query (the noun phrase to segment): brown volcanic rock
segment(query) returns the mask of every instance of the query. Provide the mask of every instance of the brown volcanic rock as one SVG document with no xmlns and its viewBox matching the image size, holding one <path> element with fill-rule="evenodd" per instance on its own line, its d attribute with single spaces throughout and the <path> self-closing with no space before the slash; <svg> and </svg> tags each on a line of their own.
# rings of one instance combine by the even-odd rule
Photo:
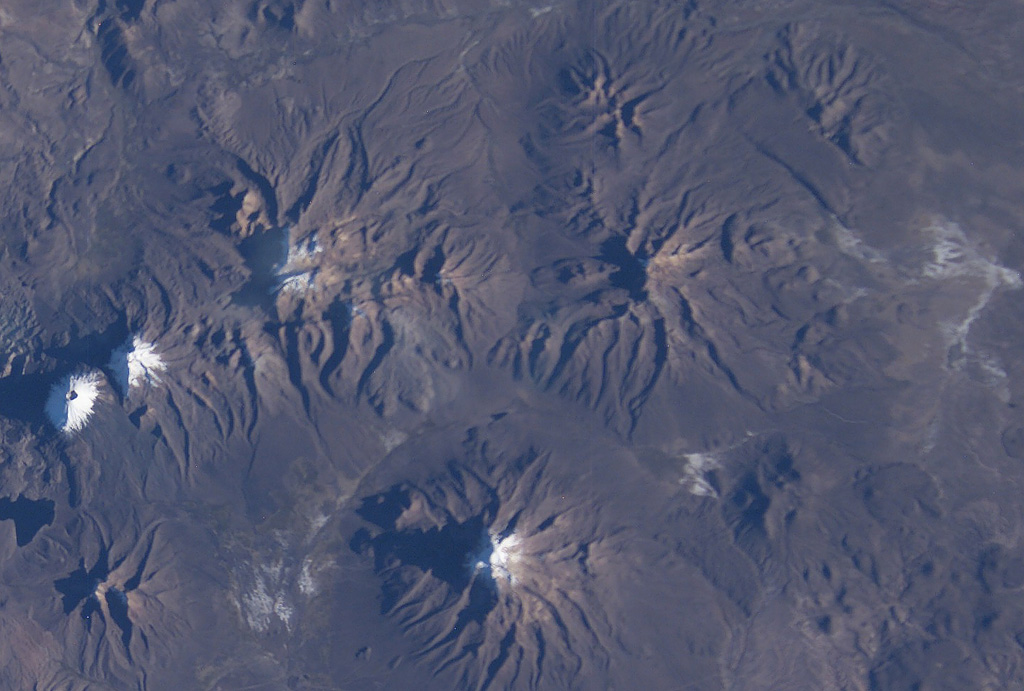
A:
<svg viewBox="0 0 1024 691">
<path fill-rule="evenodd" d="M 0 289 L 0 635 L 0 684 L 10 688 L 94 689 L 541 688 L 1013 688 L 1023 685 L 1020 540 L 1021 360 L 1022 100 L 1019 3 L 993 0 L 968 9 L 950 3 L 664 2 L 310 1 L 118 2 L 8 3 L 0 11 Z M 85 370 L 103 392 L 78 432 L 55 431 L 42 410 L 54 383 Z M 126 349 L 137 337 L 162 366 L 128 387 Z"/>
</svg>

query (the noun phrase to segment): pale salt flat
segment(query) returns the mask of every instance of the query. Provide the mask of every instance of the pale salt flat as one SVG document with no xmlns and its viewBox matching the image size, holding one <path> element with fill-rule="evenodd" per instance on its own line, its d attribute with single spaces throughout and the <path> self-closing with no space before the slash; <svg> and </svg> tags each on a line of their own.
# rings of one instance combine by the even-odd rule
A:
<svg viewBox="0 0 1024 691">
<path fill-rule="evenodd" d="M 985 256 L 971 244 L 959 226 L 953 223 L 940 224 L 935 223 L 924 230 L 932 241 L 930 258 L 921 271 L 925 278 L 936 280 L 964 279 L 980 283 L 978 297 L 968 309 L 962 320 L 944 322 L 942 326 L 949 346 L 958 346 L 962 357 L 967 351 L 967 338 L 971 327 L 999 290 L 1017 290 L 1024 286 L 1019 273 L 996 263 Z"/>
<path fill-rule="evenodd" d="M 956 223 L 936 224 L 926 227 L 925 232 L 932 241 L 930 261 L 926 263 L 922 271 L 924 277 L 936 279 L 946 279 L 962 277 L 981 279 L 986 287 L 993 290 L 998 287 L 1019 288 L 1024 284 L 1018 272 L 999 265 L 985 256 L 971 244 L 962 229 Z"/>
</svg>

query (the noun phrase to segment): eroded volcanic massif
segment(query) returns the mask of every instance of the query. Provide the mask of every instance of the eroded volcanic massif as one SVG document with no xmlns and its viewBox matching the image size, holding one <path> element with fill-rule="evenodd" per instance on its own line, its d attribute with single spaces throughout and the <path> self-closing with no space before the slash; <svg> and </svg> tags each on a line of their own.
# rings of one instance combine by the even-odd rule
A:
<svg viewBox="0 0 1024 691">
<path fill-rule="evenodd" d="M 376 2 L 85 0 L 73 3 L 7 2 L 0 11 L 0 435 L 0 687 L 48 689 L 999 689 L 1024 687 L 1023 416 L 1024 116 L 1024 6 L 1005 0 L 964 8 L 948 3 L 679 2 L 423 0 Z"/>
</svg>

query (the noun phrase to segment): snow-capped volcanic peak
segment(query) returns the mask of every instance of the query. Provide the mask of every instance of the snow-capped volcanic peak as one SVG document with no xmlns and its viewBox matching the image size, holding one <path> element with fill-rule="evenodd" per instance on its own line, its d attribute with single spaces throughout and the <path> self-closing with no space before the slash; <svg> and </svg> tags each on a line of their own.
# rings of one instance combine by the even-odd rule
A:
<svg viewBox="0 0 1024 691">
<path fill-rule="evenodd" d="M 154 344 L 144 341 L 140 336 L 136 335 L 127 343 L 112 354 L 109 366 L 115 377 L 115 381 L 126 394 L 129 389 L 148 384 L 160 384 L 160 375 L 166 370 L 166 365 L 160 355 L 156 350 Z"/>
<path fill-rule="evenodd" d="M 517 569 L 521 561 L 520 539 L 514 533 L 503 537 L 494 533 L 489 536 L 489 543 L 475 566 L 477 570 L 488 569 L 492 578 L 496 581 L 503 580 L 511 584 L 515 582 Z"/>
<path fill-rule="evenodd" d="M 84 428 L 94 411 L 95 403 L 102 398 L 102 377 L 97 371 L 68 375 L 53 386 L 45 408 L 48 417 L 55 427 L 66 433 L 76 432 Z"/>
</svg>

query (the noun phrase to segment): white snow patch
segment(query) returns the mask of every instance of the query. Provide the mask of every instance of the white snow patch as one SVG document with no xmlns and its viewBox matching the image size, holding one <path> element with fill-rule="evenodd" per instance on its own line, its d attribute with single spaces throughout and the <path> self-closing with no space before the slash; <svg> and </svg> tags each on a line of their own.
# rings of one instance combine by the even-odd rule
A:
<svg viewBox="0 0 1024 691">
<path fill-rule="evenodd" d="M 314 236 L 305 241 L 294 245 L 289 242 L 285 262 L 277 268 L 276 272 L 279 280 L 279 284 L 281 292 L 306 292 L 314 287 L 317 270 L 316 261 L 322 251 Z"/>
<path fill-rule="evenodd" d="M 283 292 L 303 293 L 311 289 L 314 285 L 314 277 L 313 272 L 306 272 L 289 275 L 281 281 L 280 288 Z"/>
<path fill-rule="evenodd" d="M 135 334 L 130 341 L 113 352 L 109 364 L 109 368 L 114 374 L 115 382 L 126 395 L 130 389 L 146 385 L 156 385 L 161 383 L 161 374 L 167 370 L 165 362 L 155 348 L 154 344 L 145 341 L 139 336 Z"/>
<path fill-rule="evenodd" d="M 274 612 L 277 616 L 285 625 L 287 630 L 291 631 L 291 621 L 294 614 L 293 608 L 282 599 L 280 594 L 274 602 Z"/>
<path fill-rule="evenodd" d="M 319 589 L 312 574 L 312 562 L 308 559 L 303 562 L 298 581 L 298 586 L 301 593 L 308 597 L 316 594 Z"/>
<path fill-rule="evenodd" d="M 408 439 L 408 435 L 399 430 L 390 430 L 381 435 L 381 441 L 387 453 L 389 453 L 403 444 Z"/>
<path fill-rule="evenodd" d="M 94 412 L 95 404 L 102 399 L 102 375 L 96 371 L 68 375 L 53 386 L 45 406 L 45 412 L 54 426 L 63 432 L 69 434 L 82 430 Z"/>
<path fill-rule="evenodd" d="M 274 600 L 267 591 L 266 585 L 261 577 L 257 577 L 256 582 L 252 590 L 242 595 L 243 612 L 249 626 L 256 631 L 263 632 L 267 630 L 271 623 L 275 605 Z"/>
<path fill-rule="evenodd" d="M 697 496 L 718 497 L 717 493 L 706 477 L 707 473 L 719 467 L 720 463 L 713 455 L 705 453 L 684 454 L 685 463 L 682 476 L 679 480 L 680 485 L 684 486 L 693 494 Z"/>
<path fill-rule="evenodd" d="M 279 579 L 281 571 L 281 563 L 271 565 L 264 565 L 261 573 L 256 573 L 252 581 L 252 586 L 240 597 L 239 608 L 247 623 L 253 630 L 262 633 L 268 630 L 275 619 L 280 620 L 288 631 L 291 631 L 294 610 L 283 589 L 274 585 Z"/>
<path fill-rule="evenodd" d="M 503 537 L 496 534 L 490 534 L 488 547 L 485 551 L 490 553 L 481 556 L 487 559 L 482 558 L 476 561 L 475 570 L 489 570 L 491 577 L 496 581 L 504 581 L 514 585 L 517 579 L 516 573 L 521 567 L 523 559 L 520 538 L 513 533 Z"/>
</svg>

